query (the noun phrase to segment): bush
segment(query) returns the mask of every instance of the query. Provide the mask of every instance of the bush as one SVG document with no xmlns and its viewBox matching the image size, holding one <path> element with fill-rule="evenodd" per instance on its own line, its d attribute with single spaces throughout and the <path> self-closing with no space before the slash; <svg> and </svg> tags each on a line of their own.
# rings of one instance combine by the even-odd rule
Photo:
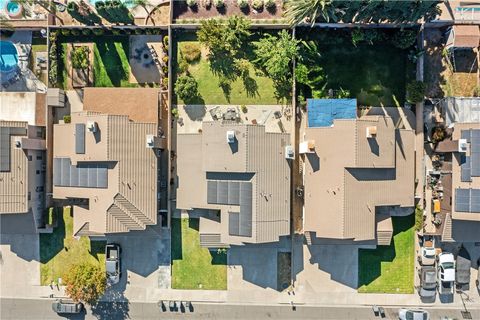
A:
<svg viewBox="0 0 480 320">
<path fill-rule="evenodd" d="M 98 29 L 92 29 L 92 33 L 95 35 L 99 36 L 104 34 L 104 30 L 100 28 L 96 28 Z"/>
<path fill-rule="evenodd" d="M 263 9 L 263 1 L 261 0 L 253 0 L 252 5 L 253 8 L 258 11 Z"/>
<path fill-rule="evenodd" d="M 84 263 L 79 265 L 73 265 L 68 271 L 63 278 L 65 285 L 65 293 L 75 301 L 82 301 L 94 305 L 103 294 L 106 288 L 106 278 L 105 271 L 100 268 L 99 266 L 88 263 Z"/>
<path fill-rule="evenodd" d="M 264 0 L 264 6 L 268 9 L 270 9 L 276 6 L 275 0 Z"/>
<path fill-rule="evenodd" d="M 74 36 L 79 36 L 81 32 L 79 32 L 81 31 L 77 29 L 73 29 L 72 31 L 71 29 L 71 34 Z"/>
<path fill-rule="evenodd" d="M 432 128 L 432 141 L 433 143 L 437 143 L 444 140 L 446 137 L 446 131 L 444 127 L 439 126 Z"/>
<path fill-rule="evenodd" d="M 177 108 L 173 108 L 171 111 L 172 115 L 174 118 L 174 119 L 178 119 L 179 115 L 178 109 Z"/>
<path fill-rule="evenodd" d="M 136 35 L 140 35 L 144 34 L 143 30 L 139 28 L 136 28 L 134 31 L 134 32 Z"/>
<path fill-rule="evenodd" d="M 169 88 L 168 87 L 169 82 L 169 78 L 168 77 L 164 77 L 163 79 L 162 77 L 162 84 L 165 89 Z"/>
<path fill-rule="evenodd" d="M 201 52 L 200 45 L 197 43 L 192 43 L 188 42 L 183 45 L 181 49 L 181 53 L 184 59 L 189 63 L 191 63 L 199 60 L 201 56 Z"/>
<path fill-rule="evenodd" d="M 413 81 L 407 84 L 407 101 L 411 103 L 415 103 L 422 102 L 424 99 L 426 88 L 425 84 L 423 82 L 419 81 Z"/>
<path fill-rule="evenodd" d="M 88 68 L 89 62 L 89 50 L 87 46 L 83 46 L 79 47 L 75 47 L 71 52 L 70 59 L 71 59 L 72 67 L 76 69 L 84 69 Z"/>
<path fill-rule="evenodd" d="M 248 0 L 237 0 L 237 4 L 240 8 L 244 8 L 248 7 Z"/>
<path fill-rule="evenodd" d="M 81 30 L 83 31 L 81 31 L 83 35 L 87 36 L 91 34 L 91 30 L 87 28 L 83 29 Z"/>
<path fill-rule="evenodd" d="M 169 58 L 168 56 L 163 56 L 162 61 L 166 64 L 168 64 Z"/>
<path fill-rule="evenodd" d="M 187 6 L 192 7 L 196 6 L 197 4 L 197 0 L 187 0 L 186 2 Z"/>
<path fill-rule="evenodd" d="M 71 115 L 64 115 L 63 118 L 64 123 L 71 123 Z"/>
<path fill-rule="evenodd" d="M 213 3 L 215 7 L 220 8 L 224 7 L 224 0 L 213 0 Z"/>
<path fill-rule="evenodd" d="M 180 73 L 182 73 L 187 72 L 187 71 L 189 67 L 189 63 L 182 57 L 180 57 L 178 63 L 179 74 Z"/>
<path fill-rule="evenodd" d="M 165 47 L 168 47 L 169 45 L 169 38 L 168 36 L 164 36 L 163 39 L 163 43 Z"/>
<path fill-rule="evenodd" d="M 71 33 L 72 32 L 68 29 L 61 29 L 61 34 L 64 36 L 69 36 Z"/>
<path fill-rule="evenodd" d="M 392 39 L 392 44 L 397 47 L 401 49 L 406 49 L 414 45 L 417 38 L 417 31 L 413 30 L 400 30 L 395 33 L 395 34 Z"/>
<path fill-rule="evenodd" d="M 245 113 L 249 112 L 248 111 L 248 109 L 246 105 L 241 105 L 241 107 L 240 107 L 242 112 Z"/>
<path fill-rule="evenodd" d="M 122 33 L 121 29 L 113 28 L 111 31 L 113 35 L 121 35 Z"/>
<path fill-rule="evenodd" d="M 175 92 L 179 98 L 187 103 L 194 100 L 194 99 L 198 97 L 198 85 L 196 81 L 192 76 L 186 75 L 181 75 L 177 80 L 175 84 Z"/>
<path fill-rule="evenodd" d="M 415 209 L 415 230 L 417 231 L 421 231 L 423 228 L 424 220 L 423 215 L 423 211 L 422 209 L 418 204 Z"/>
<path fill-rule="evenodd" d="M 71 13 L 76 12 L 77 12 L 79 7 L 78 7 L 77 3 L 73 2 L 68 2 L 67 7 L 67 12 L 71 14 Z"/>
</svg>

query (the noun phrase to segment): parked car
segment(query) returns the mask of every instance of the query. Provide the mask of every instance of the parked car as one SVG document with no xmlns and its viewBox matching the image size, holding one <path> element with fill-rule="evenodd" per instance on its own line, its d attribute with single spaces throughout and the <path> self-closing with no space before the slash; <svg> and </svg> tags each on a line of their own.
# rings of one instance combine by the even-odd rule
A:
<svg viewBox="0 0 480 320">
<path fill-rule="evenodd" d="M 480 257 L 477 261 L 477 277 L 476 282 L 477 290 L 479 290 L 480 292 Z"/>
<path fill-rule="evenodd" d="M 79 302 L 77 303 L 74 302 L 70 300 L 66 300 L 58 299 L 52 303 L 52 307 L 53 311 L 59 314 L 76 314 L 82 312 L 84 308 L 83 304 Z"/>
<path fill-rule="evenodd" d="M 435 267 L 431 266 L 423 266 L 420 271 L 420 275 L 421 285 L 419 291 L 420 296 L 422 301 L 427 303 L 431 303 L 435 302 L 436 297 L 437 283 L 437 278 L 436 271 Z"/>
<path fill-rule="evenodd" d="M 105 249 L 106 255 L 106 265 L 107 285 L 114 285 L 120 281 L 121 273 L 121 261 L 120 257 L 121 253 L 121 249 L 120 245 L 113 243 L 107 244 Z"/>
<path fill-rule="evenodd" d="M 470 286 L 470 275 L 471 259 L 469 254 L 467 250 L 462 246 L 458 254 L 456 262 L 456 283 L 457 289 L 462 290 L 469 290 Z"/>
<path fill-rule="evenodd" d="M 446 253 L 441 253 L 438 257 L 438 265 L 437 270 L 438 282 L 439 294 L 453 294 L 454 290 L 455 274 L 455 259 L 452 253 L 448 253 L 444 252 Z"/>
<path fill-rule="evenodd" d="M 430 320 L 430 319 L 428 311 L 416 309 L 417 310 L 405 309 L 400 309 L 399 312 L 399 319 L 402 320 Z"/>
<path fill-rule="evenodd" d="M 424 236 L 423 241 L 422 250 L 421 263 L 423 266 L 427 266 L 434 265 L 435 263 L 436 255 L 435 246 L 435 242 L 434 237 L 430 236 Z"/>
</svg>

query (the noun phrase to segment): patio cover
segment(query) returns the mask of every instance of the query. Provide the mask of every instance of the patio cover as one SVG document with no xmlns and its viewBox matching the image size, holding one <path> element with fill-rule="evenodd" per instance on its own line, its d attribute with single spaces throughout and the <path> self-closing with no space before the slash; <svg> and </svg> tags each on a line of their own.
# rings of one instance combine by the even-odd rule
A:
<svg viewBox="0 0 480 320">
<path fill-rule="evenodd" d="M 441 104 L 445 114 L 446 122 L 447 126 L 451 127 L 455 123 L 480 123 L 480 98 L 472 97 L 448 97 L 441 101 Z"/>
<path fill-rule="evenodd" d="M 476 48 L 479 46 L 480 38 L 480 31 L 479 26 L 475 25 L 454 25 L 451 30 L 448 38 L 447 45 L 447 49 L 452 47 L 457 48 Z"/>
</svg>

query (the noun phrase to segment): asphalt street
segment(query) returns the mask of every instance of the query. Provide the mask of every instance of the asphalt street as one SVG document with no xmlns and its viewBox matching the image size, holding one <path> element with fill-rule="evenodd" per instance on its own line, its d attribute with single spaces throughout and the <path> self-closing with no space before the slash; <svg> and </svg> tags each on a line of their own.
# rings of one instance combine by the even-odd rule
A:
<svg viewBox="0 0 480 320">
<path fill-rule="evenodd" d="M 255 305 L 199 304 L 195 304 L 192 311 L 184 310 L 172 311 L 167 310 L 163 311 L 157 304 L 149 303 L 101 303 L 94 309 L 89 309 L 84 314 L 72 316 L 60 316 L 51 310 L 52 299 L 39 299 L 35 300 L 25 299 L 1 299 L 0 301 L 0 319 L 4 320 L 35 319 L 43 320 L 50 319 L 112 319 L 116 320 L 127 319 L 143 320 L 150 319 L 258 319 L 309 319 L 368 320 L 372 319 L 381 320 L 381 316 L 374 316 L 371 306 L 358 306 L 354 307 L 342 306 L 296 306 L 294 311 L 290 305 L 265 306 Z M 468 319 L 462 316 L 461 310 L 457 309 L 424 308 L 430 311 L 432 320 L 438 320 L 446 316 L 452 319 Z M 397 319 L 398 308 L 385 308 L 386 317 L 383 319 Z M 471 319 L 480 319 L 480 307 L 470 311 Z"/>
</svg>

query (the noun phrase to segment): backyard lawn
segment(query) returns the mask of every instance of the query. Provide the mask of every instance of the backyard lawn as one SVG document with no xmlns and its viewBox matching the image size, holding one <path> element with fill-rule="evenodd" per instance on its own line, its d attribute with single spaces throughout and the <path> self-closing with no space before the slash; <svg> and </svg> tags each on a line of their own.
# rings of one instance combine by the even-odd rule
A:
<svg viewBox="0 0 480 320">
<path fill-rule="evenodd" d="M 251 64 L 249 70 L 250 78 L 249 82 L 244 82 L 239 76 L 231 85 L 230 95 L 226 95 L 219 84 L 219 77 L 213 74 L 210 67 L 205 50 L 202 50 L 202 55 L 199 61 L 190 64 L 188 70 L 192 77 L 194 77 L 198 84 L 199 98 L 190 104 L 203 104 L 207 105 L 218 104 L 229 104 L 246 105 L 250 104 L 263 105 L 273 105 L 281 103 L 275 96 L 275 88 L 272 80 L 267 77 L 260 75 L 258 71 Z M 187 43 L 199 43 L 196 41 L 192 41 L 192 36 L 185 36 L 178 39 L 177 46 L 177 63 L 180 56 L 180 49 Z M 183 100 L 179 99 L 177 104 L 184 104 Z M 252 61 L 252 57 L 248 57 L 248 61 Z"/>
<path fill-rule="evenodd" d="M 53 281 L 57 282 L 58 278 L 64 277 L 64 274 L 72 265 L 84 262 L 89 262 L 95 264 L 100 264 L 101 268 L 104 268 L 105 260 L 104 248 L 106 243 L 103 241 L 92 241 L 87 237 L 81 237 L 78 240 L 73 237 L 73 218 L 69 207 L 62 208 L 55 208 L 56 214 L 57 225 L 51 234 L 45 233 L 40 233 L 40 263 L 41 285 L 49 285 Z"/>
<path fill-rule="evenodd" d="M 172 219 L 172 288 L 177 289 L 194 289 L 227 290 L 227 253 L 220 253 L 209 251 L 208 249 L 200 247 L 199 232 L 199 219 L 193 219 L 184 218 L 180 219 Z"/>
<path fill-rule="evenodd" d="M 379 246 L 375 249 L 359 249 L 359 271 L 358 276 L 359 280 L 358 287 L 358 292 L 363 293 L 414 293 L 414 214 L 404 217 L 392 217 L 392 221 L 394 230 L 394 235 L 390 246 Z"/>
<path fill-rule="evenodd" d="M 340 89 L 349 90 L 352 98 L 357 98 L 360 105 L 375 106 L 389 106 L 404 105 L 407 82 L 415 79 L 414 64 L 408 60 L 408 50 L 399 49 L 387 42 L 379 42 L 372 45 L 365 43 L 360 43 L 354 46 L 349 36 L 345 36 L 340 32 L 335 33 L 323 31 L 326 35 L 319 39 L 312 35 L 313 41 L 316 45 L 318 53 L 310 65 L 322 68 L 325 79 L 326 85 L 325 89 L 339 90 Z M 314 90 L 322 90 L 320 86 Z"/>
<path fill-rule="evenodd" d="M 130 69 L 128 56 L 129 52 L 129 42 L 128 38 L 122 38 L 124 39 L 110 40 L 103 39 L 95 41 L 94 52 L 94 63 L 93 67 L 94 71 L 94 87 L 136 87 L 136 85 L 129 82 L 129 77 Z"/>
</svg>

